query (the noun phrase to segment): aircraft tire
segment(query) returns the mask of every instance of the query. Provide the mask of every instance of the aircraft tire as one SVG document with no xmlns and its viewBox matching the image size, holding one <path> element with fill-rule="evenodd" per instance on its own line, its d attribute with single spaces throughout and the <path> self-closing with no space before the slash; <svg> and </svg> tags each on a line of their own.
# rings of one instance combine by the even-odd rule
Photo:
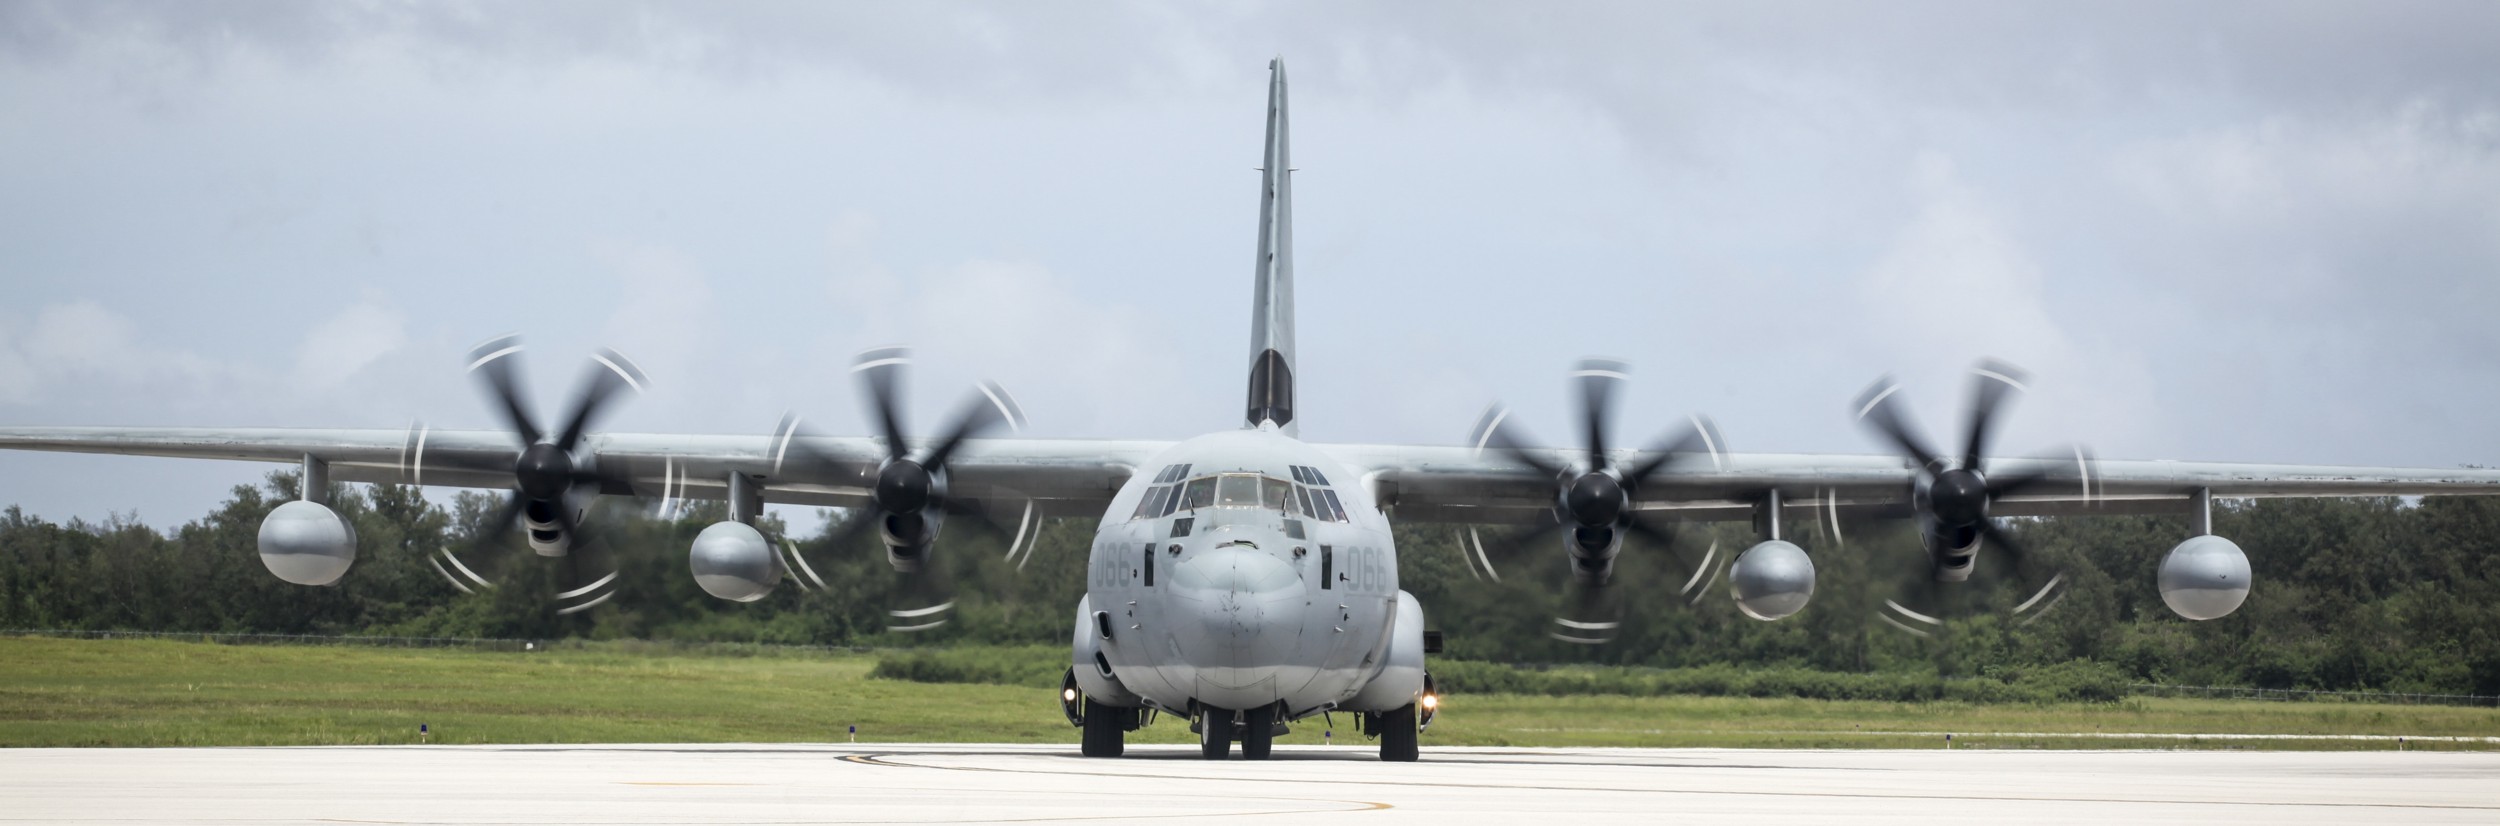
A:
<svg viewBox="0 0 2500 826">
<path fill-rule="evenodd" d="M 1209 760 L 1223 760 L 1229 756 L 1231 741 L 1233 712 L 1207 707 L 1201 712 L 1200 727 L 1202 758 Z"/>
<path fill-rule="evenodd" d="M 1395 710 L 1378 714 L 1372 723 L 1380 739 L 1380 759 L 1385 762 L 1416 762 L 1419 757 L 1419 736 L 1416 707 L 1411 703 Z"/>
<path fill-rule="evenodd" d="M 1103 705 L 1088 697 L 1083 700 L 1083 715 L 1081 752 L 1085 757 L 1114 758 L 1124 755 L 1124 719 L 1126 710 Z"/>
<path fill-rule="evenodd" d="M 1245 760 L 1267 760 L 1271 753 L 1276 712 L 1272 707 L 1244 711 L 1241 741 L 1242 753 Z"/>
</svg>

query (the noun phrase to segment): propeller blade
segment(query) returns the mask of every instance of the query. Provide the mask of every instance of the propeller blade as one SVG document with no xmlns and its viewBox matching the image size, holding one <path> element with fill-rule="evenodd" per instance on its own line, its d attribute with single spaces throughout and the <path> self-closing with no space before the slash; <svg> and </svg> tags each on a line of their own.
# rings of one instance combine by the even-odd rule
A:
<svg viewBox="0 0 2500 826">
<path fill-rule="evenodd" d="M 1593 472 L 1605 470 L 1609 463 L 1606 438 L 1615 390 L 1618 385 L 1628 380 L 1628 366 L 1625 362 L 1603 359 L 1583 359 L 1571 375 L 1580 386 L 1583 432 Z"/>
<path fill-rule="evenodd" d="M 1508 423 L 1509 409 L 1497 405 L 1489 408 L 1481 418 L 1477 427 L 1475 441 L 1479 450 L 1490 448 L 1512 459 L 1528 466 L 1547 478 L 1560 478 L 1565 472 L 1564 468 L 1549 461 L 1526 448 L 1514 425 Z"/>
<path fill-rule="evenodd" d="M 1553 618 L 1556 629 L 1549 632 L 1549 637 L 1561 642 L 1577 645 L 1597 646 L 1613 642 L 1621 626 L 1621 618 L 1604 604 L 1605 586 L 1578 581 L 1576 576 L 1569 614 Z"/>
<path fill-rule="evenodd" d="M 484 551 L 490 545 L 499 543 L 516 529 L 517 521 L 528 500 L 516 490 L 508 494 L 505 504 L 498 510 L 493 518 L 483 526 L 484 531 L 473 543 L 473 551 Z"/>
<path fill-rule="evenodd" d="M 1477 535 L 1478 552 L 1482 557 L 1489 573 L 1493 573 L 1494 557 L 1500 557 L 1506 562 L 1518 559 L 1529 547 L 1564 529 L 1562 524 L 1549 521 L 1538 525 L 1505 533 L 1488 541 Z M 1494 579 L 1499 582 L 1500 576 L 1495 572 Z"/>
<path fill-rule="evenodd" d="M 1676 550 L 1675 537 L 1672 531 L 1661 527 L 1641 517 L 1636 513 L 1626 513 L 1625 523 L 1628 530 L 1632 535 L 1657 544 L 1666 556 L 1673 560 L 1679 570 L 1688 574 L 1695 572 L 1696 568 L 1685 560 Z"/>
<path fill-rule="evenodd" d="M 853 371 L 859 378 L 870 403 L 870 413 L 885 440 L 889 459 L 899 461 L 907 456 L 908 449 L 901 420 L 900 406 L 901 378 L 910 361 L 908 349 L 901 347 L 886 347 L 864 351 L 856 361 Z"/>
<path fill-rule="evenodd" d="M 948 497 L 933 503 L 948 515 L 970 519 L 976 527 L 1004 538 L 1012 538 L 1016 533 L 1005 527 L 983 507 L 971 499 Z"/>
<path fill-rule="evenodd" d="M 1900 385 L 1888 375 L 1879 379 L 1858 397 L 1855 403 L 1858 419 L 1892 442 L 1903 454 L 1931 473 L 1941 471 L 1945 466 L 1936 453 L 1908 422 L 1906 415 L 1898 410 L 1893 398 Z"/>
<path fill-rule="evenodd" d="M 898 574 L 903 580 L 897 595 L 901 604 L 909 607 L 888 610 L 888 631 L 898 633 L 919 633 L 936 630 L 948 623 L 955 605 L 952 577 L 945 566 L 925 557 L 918 572 Z M 936 550 L 932 545 L 927 554 L 934 557 Z"/>
<path fill-rule="evenodd" d="M 866 504 L 859 507 L 853 508 L 847 518 L 830 533 L 826 545 L 830 549 L 839 552 L 843 547 L 852 543 L 865 533 L 872 531 L 877 523 L 882 517 L 882 513 L 872 504 Z"/>
<path fill-rule="evenodd" d="M 542 435 L 518 390 L 516 355 L 523 349 L 518 335 L 509 335 L 487 341 L 472 349 L 467 371 L 479 377 L 506 417 L 506 422 L 524 447 L 538 443 Z"/>
<path fill-rule="evenodd" d="M 2067 579 L 2063 571 L 2052 565 L 2044 567 L 2036 555 L 2026 550 L 2005 531 L 1991 522 L 1981 527 L 1988 542 L 2005 551 L 2009 557 L 2011 579 L 2026 588 L 2037 582 L 2042 584 L 2012 608 L 2012 614 L 2025 623 L 2034 622 L 2062 600 L 2066 592 Z M 2040 576 L 2047 573 L 2045 583 Z"/>
<path fill-rule="evenodd" d="M 502 576 L 495 570 L 497 566 L 484 563 L 490 559 L 500 559 L 508 554 L 504 549 L 496 547 L 512 532 L 526 500 L 518 491 L 512 491 L 470 542 L 465 553 L 455 554 L 448 547 L 439 549 L 431 564 L 455 587 L 465 593 L 475 593 L 470 584 L 486 588 L 492 588 Z M 485 567 L 485 573 L 480 573 L 479 567 Z"/>
<path fill-rule="evenodd" d="M 814 481 L 851 479 L 874 470 L 876 462 L 836 456 L 808 440 L 817 434 L 793 412 L 785 412 L 776 426 L 772 445 L 773 474 L 782 475 L 784 466 L 793 464 L 813 471 Z"/>
<path fill-rule="evenodd" d="M 2054 464 L 2044 463 L 2038 468 L 1989 479 L 1988 489 L 1992 498 L 2015 495 L 2055 485 L 2072 484 L 2078 486 L 2087 503 L 2093 496 L 2092 481 L 2096 475 L 2093 467 L 2094 461 L 2089 451 L 2078 447 L 2071 450 L 2075 458 L 2072 464 L 2060 462 Z"/>
<path fill-rule="evenodd" d="M 577 398 L 573 413 L 555 442 L 559 449 L 571 451 L 601 410 L 620 388 L 629 388 L 638 393 L 644 390 L 648 380 L 631 361 L 612 349 L 603 348 L 592 356 L 593 365 Z"/>
<path fill-rule="evenodd" d="M 563 558 L 563 590 L 554 595 L 558 607 L 555 613 L 561 616 L 587 611 L 611 600 L 618 592 L 616 585 L 620 575 L 604 541 L 577 539 L 570 550 Z"/>
<path fill-rule="evenodd" d="M 1627 479 L 1636 487 L 1655 478 L 1664 471 L 1698 457 L 1708 456 L 1714 467 L 1719 466 L 1724 449 L 1724 440 L 1719 433 L 1714 422 L 1703 416 L 1695 415 L 1691 417 L 1693 428 L 1674 440 L 1663 442 L 1649 449 L 1653 456 L 1633 468 Z"/>
<path fill-rule="evenodd" d="M 1973 379 L 1968 424 L 1967 442 L 1960 468 L 1980 469 L 1993 428 L 1996 413 L 2013 392 L 2024 391 L 2028 375 L 2010 364 L 1991 359 L 1982 361 L 1972 368 Z"/>
<path fill-rule="evenodd" d="M 1978 529 L 1988 544 L 2001 550 L 2008 556 L 2014 573 L 2019 579 L 2028 569 L 2028 556 L 2021 544 L 2012 538 L 2011 534 L 2003 529 L 1992 518 L 1978 523 Z"/>
<path fill-rule="evenodd" d="M 966 404 L 955 425 L 928 456 L 924 465 L 933 469 L 943 468 L 954 453 L 966 440 L 1003 424 L 1020 432 L 1023 422 L 1021 410 L 1003 386 L 985 380 L 979 387 L 980 395 Z"/>
</svg>

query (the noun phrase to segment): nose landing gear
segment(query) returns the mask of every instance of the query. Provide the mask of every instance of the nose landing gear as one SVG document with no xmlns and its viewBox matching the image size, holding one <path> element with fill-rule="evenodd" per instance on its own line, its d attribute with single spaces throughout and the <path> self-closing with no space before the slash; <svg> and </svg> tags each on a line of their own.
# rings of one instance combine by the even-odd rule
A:
<svg viewBox="0 0 2500 826">
<path fill-rule="evenodd" d="M 1269 758 L 1274 738 L 1276 712 L 1273 707 L 1247 710 L 1242 713 L 1242 726 L 1240 735 L 1243 757 L 1248 760 L 1265 760 Z"/>
<path fill-rule="evenodd" d="M 1202 757 L 1208 760 L 1223 760 L 1229 756 L 1234 726 L 1234 712 L 1207 707 L 1201 713 L 1198 727 L 1201 739 Z"/>
<path fill-rule="evenodd" d="M 1240 742 L 1244 760 L 1265 760 L 1270 757 L 1275 736 L 1285 728 L 1277 722 L 1278 710 L 1271 706 L 1237 712 L 1213 707 L 1202 708 L 1198 721 L 1193 727 L 1200 735 L 1203 759 L 1224 760 L 1229 756 L 1231 743 L 1236 740 Z"/>
</svg>

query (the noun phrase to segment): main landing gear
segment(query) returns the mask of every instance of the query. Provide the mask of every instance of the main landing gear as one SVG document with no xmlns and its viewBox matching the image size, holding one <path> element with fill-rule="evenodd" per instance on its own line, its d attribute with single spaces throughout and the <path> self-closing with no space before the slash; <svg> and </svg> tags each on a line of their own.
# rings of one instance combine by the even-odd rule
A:
<svg viewBox="0 0 2500 826">
<path fill-rule="evenodd" d="M 1124 733 L 1138 729 L 1146 721 L 1148 712 L 1144 709 L 1113 706 L 1097 702 L 1081 690 L 1071 669 L 1064 680 L 1060 697 L 1067 720 L 1081 729 L 1081 754 L 1087 757 L 1114 758 L 1124 755 Z"/>
<path fill-rule="evenodd" d="M 1210 708 L 1202 711 L 1198 723 L 1203 758 L 1209 760 L 1225 760 L 1229 755 L 1234 725 L 1231 712 Z"/>
<path fill-rule="evenodd" d="M 1385 762 L 1413 762 L 1419 760 L 1419 723 L 1417 707 L 1411 703 L 1391 711 L 1362 714 L 1365 733 L 1378 737 L 1380 746 L 1380 759 Z"/>
<path fill-rule="evenodd" d="M 1138 714 L 1136 709 L 1118 708 L 1102 705 L 1089 698 L 1083 698 L 1081 753 L 1087 757 L 1117 758 L 1124 754 L 1124 733 L 1132 726 L 1128 723 Z"/>
</svg>

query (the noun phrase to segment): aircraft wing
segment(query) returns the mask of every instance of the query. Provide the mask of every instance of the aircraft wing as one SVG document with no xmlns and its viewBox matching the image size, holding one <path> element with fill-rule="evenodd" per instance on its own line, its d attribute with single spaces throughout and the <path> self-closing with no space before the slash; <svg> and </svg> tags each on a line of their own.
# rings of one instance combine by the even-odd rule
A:
<svg viewBox="0 0 2500 826">
<path fill-rule="evenodd" d="M 1999 501 L 1991 513 L 2003 516 L 2188 512 L 2201 489 L 2222 498 L 2465 495 L 2500 495 L 2500 470 L 2469 468 L 2447 469 L 2072 459 L 2005 459 L 1988 465 L 1992 474 L 2051 473 L 2058 481 Z M 1747 520 L 1768 491 L 1778 489 L 1792 508 L 1834 508 L 1848 515 L 1905 513 L 1915 473 L 1905 461 L 1894 456 L 1727 453 L 1695 458 L 1641 489 L 1636 507 L 1699 520 Z M 1366 483 L 1401 521 L 1519 524 L 1542 518 L 1554 503 L 1555 483 L 1499 453 L 1463 447 L 1413 447 L 1378 445 L 1330 445 L 1322 447 L 1350 466 L 1364 469 Z M 1548 463 L 1564 467 L 1577 458 L 1576 452 L 1546 450 Z M 1646 454 L 1621 450 L 1617 463 L 1638 464 Z"/>
<path fill-rule="evenodd" d="M 313 459 L 327 463 L 333 481 L 504 489 L 511 487 L 519 449 L 509 433 L 488 430 L 462 431 L 353 429 L 48 427 L 0 429 L 0 449 L 289 463 Z M 602 469 L 626 481 L 600 492 L 661 498 L 724 499 L 730 472 L 746 473 L 761 483 L 766 502 L 844 507 L 862 504 L 885 448 L 875 438 L 741 435 L 676 435 L 611 433 L 586 436 L 583 452 Z M 1168 443 L 1135 441 L 1019 439 L 971 439 L 950 464 L 955 494 L 972 499 L 1032 499 L 1044 515 L 1098 515 L 1139 463 Z M 787 461 L 794 439 L 835 460 L 831 468 Z"/>
<path fill-rule="evenodd" d="M 311 458 L 326 462 L 337 481 L 502 489 L 510 487 L 518 449 L 508 433 L 493 430 L 49 427 L 0 429 L 0 449 L 289 463 Z M 2500 494 L 2500 470 L 2363 467 L 2153 461 L 2008 459 L 1991 464 L 1992 473 L 2053 472 L 2061 480 L 2052 486 L 1997 502 L 1996 515 L 2186 512 L 2200 488 L 2222 498 Z M 687 435 L 614 433 L 587 436 L 584 451 L 604 470 L 623 469 L 626 482 L 601 493 L 687 499 L 725 499 L 728 473 L 746 473 L 761 483 L 766 502 L 841 507 L 861 505 L 884 448 L 873 438 L 796 436 L 836 462 L 828 468 L 787 461 L 790 440 L 767 435 Z M 1743 520 L 1768 490 L 1779 489 L 1793 508 L 1834 508 L 1844 513 L 1899 513 L 1906 507 L 1914 473 L 1900 458 L 1878 455 L 1727 453 L 1688 463 L 1641 490 L 1637 507 L 1699 520 Z M 1318 446 L 1362 474 L 1365 483 L 1400 521 L 1517 524 L 1541 518 L 1554 501 L 1554 484 L 1504 456 L 1465 447 L 1336 444 Z M 979 499 L 1031 499 L 1048 516 L 1098 516 L 1131 473 L 1168 442 L 1007 438 L 971 440 L 953 462 L 956 495 Z M 1550 451 L 1549 462 L 1566 465 L 1575 457 L 1568 451 Z M 1645 454 L 1621 450 L 1618 461 L 1636 465 Z"/>
</svg>

